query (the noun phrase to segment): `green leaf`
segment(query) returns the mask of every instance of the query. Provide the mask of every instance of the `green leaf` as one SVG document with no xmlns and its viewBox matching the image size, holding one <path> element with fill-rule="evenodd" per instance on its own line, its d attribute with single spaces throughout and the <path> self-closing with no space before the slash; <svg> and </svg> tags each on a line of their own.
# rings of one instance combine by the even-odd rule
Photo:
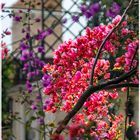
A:
<svg viewBox="0 0 140 140">
<path fill-rule="evenodd" d="M 44 116 L 44 112 L 41 110 L 39 110 L 37 114 L 40 116 Z"/>
<path fill-rule="evenodd" d="M 102 4 L 107 6 L 107 8 L 111 7 L 113 1 L 111 0 L 102 0 Z"/>
<path fill-rule="evenodd" d="M 90 134 L 84 134 L 84 138 L 90 140 L 91 138 Z"/>
<path fill-rule="evenodd" d="M 28 115 L 31 110 L 29 109 L 25 111 L 25 115 Z"/>
<path fill-rule="evenodd" d="M 32 121 L 36 120 L 37 118 L 34 116 L 33 116 L 29 119 Z"/>
</svg>

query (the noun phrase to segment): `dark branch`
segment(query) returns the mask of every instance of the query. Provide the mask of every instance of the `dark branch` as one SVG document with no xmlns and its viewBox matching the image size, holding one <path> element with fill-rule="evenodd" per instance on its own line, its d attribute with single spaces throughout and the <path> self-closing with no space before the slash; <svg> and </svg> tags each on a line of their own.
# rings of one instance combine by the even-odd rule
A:
<svg viewBox="0 0 140 140">
<path fill-rule="evenodd" d="M 106 87 L 103 89 L 111 89 L 116 88 L 129 87 L 134 87 L 138 88 L 139 86 L 139 84 L 128 83 L 125 83 L 121 84 L 114 84 Z"/>
<path fill-rule="evenodd" d="M 132 67 L 132 65 L 136 55 L 138 50 L 138 46 L 137 46 L 134 54 L 130 65 L 130 70 Z"/>
<path fill-rule="evenodd" d="M 102 85 L 106 86 L 119 83 L 123 81 L 124 80 L 125 80 L 134 74 L 135 74 L 136 70 L 137 70 L 137 66 L 135 67 L 131 70 L 128 72 L 117 78 L 115 78 L 109 81 L 105 82 L 100 85 Z"/>
<path fill-rule="evenodd" d="M 60 134 L 65 128 L 65 127 L 73 116 L 79 111 L 87 99 L 89 96 L 90 98 L 90 95 L 97 91 L 104 89 L 106 89 L 109 85 L 111 89 L 112 87 L 113 89 L 113 84 L 117 84 L 125 80 L 129 77 L 133 75 L 137 69 L 137 67 L 134 68 L 128 72 L 124 74 L 118 78 L 105 82 L 100 85 L 95 86 L 95 87 L 91 85 L 88 88 L 81 96 L 80 98 L 72 110 L 72 111 L 67 114 L 63 121 L 60 122 L 60 124 L 56 130 L 54 134 Z M 124 85 L 123 86 L 124 88 Z"/>
</svg>

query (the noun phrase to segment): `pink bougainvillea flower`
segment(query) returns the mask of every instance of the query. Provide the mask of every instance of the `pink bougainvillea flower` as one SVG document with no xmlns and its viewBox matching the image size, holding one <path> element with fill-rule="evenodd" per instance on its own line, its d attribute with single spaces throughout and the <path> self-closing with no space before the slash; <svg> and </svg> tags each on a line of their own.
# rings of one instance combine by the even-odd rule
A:
<svg viewBox="0 0 140 140">
<path fill-rule="evenodd" d="M 81 79 L 81 72 L 79 71 L 77 71 L 74 77 L 74 81 L 76 82 Z"/>
<path fill-rule="evenodd" d="M 117 25 L 120 21 L 122 17 L 119 15 L 118 15 L 113 19 L 112 23 L 115 25 Z"/>
<path fill-rule="evenodd" d="M 118 97 L 118 92 L 113 92 L 115 93 L 110 93 L 108 94 L 112 97 L 110 98 L 117 99 Z"/>
<path fill-rule="evenodd" d="M 90 81 L 90 75 L 93 63 L 95 62 L 95 58 L 99 48 L 102 42 L 115 25 L 116 26 L 119 23 L 122 17 L 118 15 L 114 18 L 112 22 L 107 25 L 100 25 L 91 29 L 87 27 L 85 35 L 79 37 L 75 40 L 69 40 L 59 45 L 57 49 L 54 53 L 54 60 L 52 65 L 48 64 L 44 65 L 43 69 L 44 75 L 48 75 L 52 78 L 50 83 L 47 78 L 43 78 L 44 83 L 44 87 L 43 91 L 47 98 L 49 97 L 50 103 L 48 100 L 44 105 L 44 110 L 47 112 L 55 112 L 59 110 L 66 112 L 70 112 L 78 101 L 81 96 L 89 85 Z M 116 114 L 108 109 L 114 107 L 112 102 L 118 99 L 119 95 L 116 89 L 108 91 L 107 89 L 95 92 L 86 100 L 83 106 L 79 112 L 73 117 L 72 122 L 67 129 L 71 139 L 76 138 L 82 137 L 88 133 L 92 138 L 97 137 L 99 140 L 106 139 L 112 140 L 116 138 L 118 132 L 117 130 L 123 122 L 123 118 L 120 114 Z M 137 46 L 138 42 L 134 36 L 134 33 L 129 29 L 127 29 L 127 22 L 124 21 L 121 27 L 121 32 L 115 31 L 106 42 L 101 54 L 97 62 L 96 66 L 94 70 L 93 81 L 93 86 L 99 85 L 103 82 L 109 81 L 112 78 L 117 78 L 122 74 L 130 69 L 131 62 Z M 131 83 L 137 83 L 138 81 L 137 77 L 133 77 L 129 79 Z M 132 65 L 133 67 L 137 65 L 137 54 Z M 124 43 L 119 38 L 127 38 Z M 108 124 L 106 120 L 111 121 L 111 125 Z M 83 13 L 87 10 L 83 6 Z M 120 51 L 122 48 L 122 55 L 120 55 Z M 116 57 L 113 59 L 109 56 Z M 123 89 L 124 92 L 127 89 Z M 128 37 L 131 36 L 131 39 Z M 111 111 L 112 117 L 110 114 Z"/>
</svg>

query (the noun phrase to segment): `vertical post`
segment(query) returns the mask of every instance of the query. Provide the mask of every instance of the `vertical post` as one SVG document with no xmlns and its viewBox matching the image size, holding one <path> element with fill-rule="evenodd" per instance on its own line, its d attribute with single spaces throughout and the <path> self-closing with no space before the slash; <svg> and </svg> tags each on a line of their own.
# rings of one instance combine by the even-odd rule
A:
<svg viewBox="0 0 140 140">
<path fill-rule="evenodd" d="M 21 123 L 15 120 L 14 122 L 13 120 L 12 127 L 12 131 L 17 140 L 25 140 L 25 128 L 24 124 Z M 19 117 L 20 117 L 22 122 L 25 123 L 25 109 L 24 105 L 19 103 L 15 101 L 17 96 L 17 94 L 20 94 L 18 92 L 16 93 L 15 94 L 12 98 L 13 98 L 13 113 L 18 112 L 19 112 Z"/>
<path fill-rule="evenodd" d="M 44 14 L 44 9 L 45 11 L 44 5 L 44 3 L 45 5 L 44 0 L 41 0 L 41 28 L 43 32 L 44 30 L 44 26 L 45 28 L 44 23 L 44 17 L 45 19 Z M 42 39 L 41 44 L 41 45 L 44 49 L 45 46 L 44 45 L 44 39 Z M 45 54 L 44 54 L 41 56 L 42 58 L 41 57 L 42 61 L 45 57 Z"/>
</svg>

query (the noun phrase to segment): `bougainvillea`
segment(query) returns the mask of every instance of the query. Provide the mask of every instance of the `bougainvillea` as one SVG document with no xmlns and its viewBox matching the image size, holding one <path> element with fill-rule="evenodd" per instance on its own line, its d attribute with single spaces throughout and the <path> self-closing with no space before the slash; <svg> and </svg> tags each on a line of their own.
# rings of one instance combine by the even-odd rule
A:
<svg viewBox="0 0 140 140">
<path fill-rule="evenodd" d="M 7 57 L 9 51 L 7 47 L 6 48 L 6 43 L 5 42 L 1 42 L 1 58 L 4 59 Z"/>
<path fill-rule="evenodd" d="M 89 84 L 90 74 L 92 65 L 95 60 L 95 57 L 102 42 L 107 35 L 117 23 L 122 19 L 119 15 L 114 18 L 112 22 L 107 25 L 101 25 L 92 29 L 88 28 L 86 30 L 86 34 L 77 38 L 76 40 L 70 40 L 59 45 L 58 49 L 54 53 L 54 65 L 46 64 L 43 69 L 44 75 L 43 79 L 44 85 L 44 93 L 46 96 L 47 100 L 44 106 L 44 111 L 48 111 L 55 112 L 58 110 L 68 112 L 73 108 L 82 94 L 87 88 Z M 117 100 L 119 96 L 118 90 L 114 89 L 112 90 L 102 90 L 91 95 L 85 103 L 83 107 L 78 114 L 76 114 L 71 123 L 67 128 L 69 131 L 70 138 L 77 137 L 87 137 L 100 140 L 104 139 L 108 139 L 113 140 L 120 137 L 120 132 L 124 119 L 122 114 L 117 114 L 111 111 L 114 105 L 113 101 Z M 116 77 L 118 76 L 113 74 L 116 73 L 127 72 L 130 67 L 136 48 L 138 44 L 135 33 L 127 27 L 127 20 L 121 23 L 121 28 L 115 31 L 107 41 L 95 67 L 93 79 L 94 80 L 93 85 L 95 86 L 104 81 L 109 81 L 112 77 Z M 132 65 L 133 68 L 137 63 L 137 56 Z M 131 77 L 132 82 L 139 80 L 135 77 Z"/>
</svg>

